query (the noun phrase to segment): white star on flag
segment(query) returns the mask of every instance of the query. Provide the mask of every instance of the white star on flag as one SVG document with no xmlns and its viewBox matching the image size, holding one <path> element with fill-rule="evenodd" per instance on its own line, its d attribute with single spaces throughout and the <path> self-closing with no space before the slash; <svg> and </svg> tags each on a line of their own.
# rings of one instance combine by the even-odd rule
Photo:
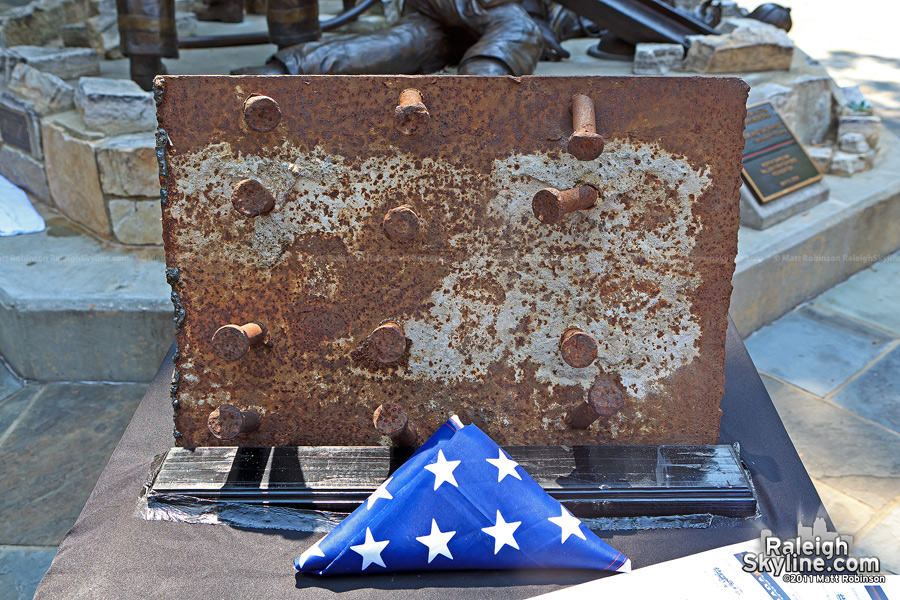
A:
<svg viewBox="0 0 900 600">
<path fill-rule="evenodd" d="M 503 480 L 505 476 L 510 475 L 521 481 L 521 476 L 516 470 L 518 463 L 510 458 L 500 449 L 498 459 L 493 459 L 489 458 L 485 459 L 489 463 L 498 468 L 498 483 Z"/>
<path fill-rule="evenodd" d="M 453 558 L 447 545 L 450 539 L 455 535 L 456 531 L 441 532 L 437 524 L 435 519 L 432 518 L 431 533 L 426 536 L 416 537 L 416 540 L 427 546 L 429 550 L 428 563 L 430 564 L 436 556 L 442 555 L 452 560 Z"/>
<path fill-rule="evenodd" d="M 365 543 L 358 545 L 350 546 L 351 550 L 361 555 L 363 560 L 361 570 L 365 570 L 369 566 L 374 563 L 382 567 L 387 567 L 381 557 L 381 553 L 390 542 L 387 540 L 376 542 L 373 537 L 370 528 L 366 527 Z"/>
<path fill-rule="evenodd" d="M 587 539 L 586 538 L 580 527 L 582 522 L 570 513 L 566 508 L 561 506 L 561 516 L 548 518 L 548 520 L 561 528 L 561 543 L 565 543 L 570 535 L 575 535 L 583 540 Z"/>
<path fill-rule="evenodd" d="M 508 523 L 504 520 L 499 510 L 497 510 L 495 525 L 487 528 L 482 528 L 482 531 L 495 538 L 494 554 L 496 555 L 504 545 L 509 545 L 518 550 L 519 546 L 513 535 L 514 531 L 519 527 L 522 521 Z"/>
<path fill-rule="evenodd" d="M 318 540 L 315 544 L 308 549 L 302 553 L 297 562 L 301 568 L 310 557 L 314 556 L 321 557 L 325 557 L 324 553 L 320 550 L 319 546 L 324 538 Z"/>
<path fill-rule="evenodd" d="M 453 470 L 460 464 L 460 460 L 450 461 L 446 460 L 442 450 L 439 450 L 437 461 L 433 464 L 427 465 L 423 468 L 432 472 L 435 476 L 434 490 L 437 490 L 442 483 L 447 482 L 458 488 L 458 484 L 453 474 Z"/>
<path fill-rule="evenodd" d="M 377 500 L 381 498 L 386 499 L 393 499 L 393 496 L 386 490 L 387 486 L 394 477 L 390 477 L 379 486 L 367 499 L 367 509 L 371 509 Z"/>
</svg>

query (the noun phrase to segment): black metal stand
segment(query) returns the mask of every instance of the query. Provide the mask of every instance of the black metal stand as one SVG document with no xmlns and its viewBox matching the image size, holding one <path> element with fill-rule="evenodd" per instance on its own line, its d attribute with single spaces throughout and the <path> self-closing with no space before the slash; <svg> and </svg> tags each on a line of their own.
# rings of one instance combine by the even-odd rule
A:
<svg viewBox="0 0 900 600">
<path fill-rule="evenodd" d="M 742 467 L 737 448 L 727 445 L 706 446 L 509 446 L 504 450 L 553 497 L 579 517 L 639 517 L 708 514 L 742 518 L 755 516 L 757 507 L 750 479 Z M 379 447 L 292 447 L 240 448 L 234 447 L 170 448 L 147 493 L 148 502 L 160 501 L 165 503 L 216 502 L 275 505 L 350 513 L 411 455 L 411 450 Z"/>
</svg>

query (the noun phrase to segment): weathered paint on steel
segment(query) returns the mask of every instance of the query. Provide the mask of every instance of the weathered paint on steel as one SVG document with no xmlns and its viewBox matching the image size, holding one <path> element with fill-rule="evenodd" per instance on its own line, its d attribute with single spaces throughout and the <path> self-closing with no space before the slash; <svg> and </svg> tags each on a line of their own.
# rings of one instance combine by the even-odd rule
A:
<svg viewBox="0 0 900 600">
<path fill-rule="evenodd" d="M 715 443 L 723 385 L 725 331 L 737 239 L 739 182 L 747 85 L 733 78 L 361 77 L 176 77 L 165 77 L 158 118 L 166 133 L 164 235 L 174 294 L 183 316 L 178 335 L 176 426 L 179 446 L 220 445 L 206 427 L 209 413 L 223 403 L 260 412 L 260 429 L 240 437 L 241 445 L 362 445 L 391 442 L 373 428 L 373 411 L 386 401 L 400 405 L 425 438 L 453 413 L 479 426 L 501 444 L 657 443 Z M 575 93 L 592 97 L 605 149 L 596 160 L 580 161 L 565 150 L 573 126 L 569 103 Z M 548 226 L 533 215 L 532 198 L 542 188 L 571 189 L 587 184 L 600 190 L 596 204 Z M 623 408 L 580 431 L 565 424 L 566 411 L 581 405 L 596 382 L 610 381 L 625 394 Z M 232 363 L 217 357 L 210 338 L 220 326 L 255 322 L 266 328 L 268 342 Z M 409 347 L 395 363 L 383 364 L 358 351 L 376 328 L 389 322 L 401 327 Z M 246 218 L 231 207 L 232 188 L 245 178 L 259 181 L 277 201 L 272 213 Z M 395 111 L 401 91 L 418 89 L 427 102 L 429 118 L 414 137 L 397 130 Z M 561 335 L 576 326 L 597 340 L 597 358 L 586 368 L 571 367 L 560 356 Z M 242 107 L 251 93 L 271 97 L 281 109 L 281 120 L 270 132 L 258 132 L 246 124 Z M 410 207 L 420 226 L 413 239 L 395 243 L 384 233 L 384 215 L 398 206 Z"/>
</svg>

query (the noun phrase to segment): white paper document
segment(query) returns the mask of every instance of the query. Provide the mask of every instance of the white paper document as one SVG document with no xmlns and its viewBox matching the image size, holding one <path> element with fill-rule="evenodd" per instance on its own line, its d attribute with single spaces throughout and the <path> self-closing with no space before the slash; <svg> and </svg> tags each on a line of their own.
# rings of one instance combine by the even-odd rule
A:
<svg viewBox="0 0 900 600">
<path fill-rule="evenodd" d="M 0 236 L 6 236 L 44 231 L 45 227 L 45 222 L 38 212 L 34 209 L 25 192 L 0 174 Z"/>
<path fill-rule="evenodd" d="M 570 600 L 590 598 L 609 600 L 621 598 L 648 598 L 672 600 L 733 600 L 900 600 L 900 576 L 888 575 L 879 583 L 858 583 L 836 575 L 828 582 L 789 582 L 770 573 L 744 571 L 741 555 L 746 552 L 757 554 L 761 551 L 760 539 L 755 539 L 635 570 L 628 574 L 614 575 L 540 596 L 540 600 Z"/>
</svg>

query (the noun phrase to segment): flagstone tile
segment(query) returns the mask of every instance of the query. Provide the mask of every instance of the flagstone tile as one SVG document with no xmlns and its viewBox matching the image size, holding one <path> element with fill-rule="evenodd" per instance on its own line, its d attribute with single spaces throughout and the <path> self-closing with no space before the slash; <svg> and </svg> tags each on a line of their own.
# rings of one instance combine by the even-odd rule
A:
<svg viewBox="0 0 900 600">
<path fill-rule="evenodd" d="M 900 505 L 897 505 L 865 538 L 858 540 L 852 552 L 860 557 L 869 556 L 877 556 L 881 562 L 881 568 L 883 572 L 900 575 Z"/>
<path fill-rule="evenodd" d="M 145 385 L 115 385 L 47 384 L 0 447 L 0 479 L 3 483 L 3 492 L 0 496 L 0 544 L 55 546 L 74 522 L 146 389 Z"/>
<path fill-rule="evenodd" d="M 849 535 L 854 535 L 871 520 L 876 511 L 862 502 L 820 481 L 814 479 L 813 482 L 820 497 L 838 533 Z"/>
<path fill-rule="evenodd" d="M 746 338 L 746 346 L 758 370 L 775 376 L 819 396 L 824 396 L 838 387 L 883 352 L 895 339 L 890 335 L 831 313 L 819 310 L 810 305 L 795 310 Z"/>
<path fill-rule="evenodd" d="M 28 548 L 4 547 L 0 546 L 0 600 L 30 600 L 34 595 L 35 590 L 56 554 L 56 548 L 41 549 L 37 548 Z"/>
<path fill-rule="evenodd" d="M 872 420 L 900 434 L 900 346 L 889 353 L 833 397 L 832 401 L 855 413 Z M 900 314 L 900 305 L 896 310 Z"/>
<path fill-rule="evenodd" d="M 794 387 L 782 383 L 764 375 L 762 379 L 809 474 L 835 488 L 877 509 L 900 494 L 900 436 Z"/>
<path fill-rule="evenodd" d="M 900 494 L 900 473 L 883 473 L 875 476 L 853 475 L 844 475 L 833 477 L 825 476 L 821 477 L 822 482 L 860 501 L 878 511 Z"/>
<path fill-rule="evenodd" d="M 16 419 L 27 406 L 36 393 L 42 389 L 40 386 L 30 386 L 23 389 L 18 390 L 4 398 L 0 398 L 0 438 L 12 427 Z"/>
<path fill-rule="evenodd" d="M 5 397 L 9 396 L 23 387 L 22 382 L 7 369 L 6 366 L 0 363 L 0 402 Z"/>
<path fill-rule="evenodd" d="M 882 261 L 858 273 L 843 283 L 820 295 L 813 303 L 867 322 L 900 335 L 900 306 L 897 301 L 900 296 L 900 252 L 890 256 L 891 261 Z"/>
</svg>

